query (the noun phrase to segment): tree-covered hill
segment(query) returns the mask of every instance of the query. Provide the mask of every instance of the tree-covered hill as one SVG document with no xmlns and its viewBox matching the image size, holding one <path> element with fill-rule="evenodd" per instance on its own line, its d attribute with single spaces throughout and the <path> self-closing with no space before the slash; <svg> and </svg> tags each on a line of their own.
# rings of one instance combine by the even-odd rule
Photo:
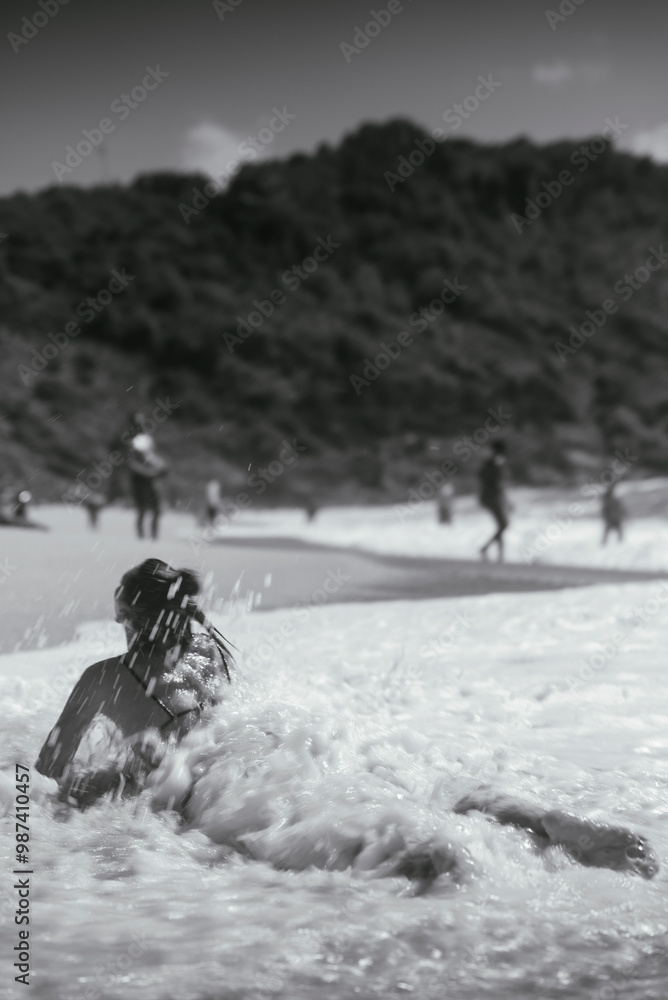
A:
<svg viewBox="0 0 668 1000">
<path fill-rule="evenodd" d="M 494 147 L 450 138 L 438 144 L 408 121 L 364 126 L 335 148 L 244 167 L 223 193 L 203 177 L 168 174 L 145 175 L 129 186 L 61 187 L 0 200 L 0 307 L 3 395 L 0 435 L 3 484 L 29 478 L 36 495 L 58 497 L 78 473 L 105 458 L 136 408 L 149 413 L 165 398 L 179 404 L 156 433 L 174 468 L 173 493 L 184 497 L 213 475 L 223 478 L 229 493 L 244 485 L 249 467 L 275 460 L 285 439 L 299 441 L 301 456 L 264 498 L 278 501 L 316 486 L 323 496 L 383 495 L 396 497 L 450 457 L 465 454 L 464 435 L 481 442 L 490 407 L 510 414 L 503 427 L 516 477 L 529 481 L 553 481 L 603 459 L 617 448 L 632 448 L 639 469 L 668 470 L 668 253 L 668 169 L 617 151 L 611 143 L 581 139 L 539 147 L 522 140 Z M 473 469 L 459 460 L 460 483 Z"/>
</svg>

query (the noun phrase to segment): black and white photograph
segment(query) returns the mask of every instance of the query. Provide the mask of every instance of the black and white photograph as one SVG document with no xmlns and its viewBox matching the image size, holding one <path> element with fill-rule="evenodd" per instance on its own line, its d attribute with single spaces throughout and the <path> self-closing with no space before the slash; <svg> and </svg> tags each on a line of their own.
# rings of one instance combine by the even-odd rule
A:
<svg viewBox="0 0 668 1000">
<path fill-rule="evenodd" d="M 0 807 L 2 835 L 0 1000 L 667 1000 L 668 968 L 668 7 L 657 0 L 378 0 L 5 0 L 0 8 L 0 80 L 4 105 L 0 187 Z"/>
</svg>

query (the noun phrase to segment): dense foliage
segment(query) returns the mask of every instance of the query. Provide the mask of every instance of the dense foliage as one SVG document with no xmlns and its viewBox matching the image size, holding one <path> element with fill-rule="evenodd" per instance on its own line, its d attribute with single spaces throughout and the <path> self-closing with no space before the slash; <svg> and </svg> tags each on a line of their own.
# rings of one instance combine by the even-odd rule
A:
<svg viewBox="0 0 668 1000">
<path fill-rule="evenodd" d="M 646 469 L 668 469 L 668 350 L 666 345 L 668 269 L 660 254 L 668 217 L 668 169 L 607 147 L 580 168 L 571 157 L 581 141 L 538 147 L 524 140 L 493 147 L 450 138 L 433 149 L 419 128 L 400 120 L 362 128 L 335 148 L 245 167 L 225 191 L 214 191 L 204 177 L 166 174 L 145 175 L 129 186 L 59 187 L 0 200 L 3 410 L 0 425 L 4 482 L 30 479 L 37 494 L 58 496 L 77 473 L 106 456 L 134 410 L 167 398 L 180 404 L 156 434 L 173 465 L 175 495 L 185 496 L 213 474 L 224 478 L 227 493 L 243 487 L 249 467 L 275 460 L 285 439 L 299 441 L 301 455 L 265 496 L 277 500 L 313 488 L 327 496 L 400 495 L 449 457 L 464 434 L 482 442 L 489 407 L 511 414 L 503 427 L 516 477 L 536 481 L 555 480 L 604 460 L 615 448 L 631 448 Z M 656 269 L 627 282 L 654 249 Z M 463 483 L 476 463 L 456 462 Z M 565 168 L 574 181 L 557 187 Z"/>
</svg>

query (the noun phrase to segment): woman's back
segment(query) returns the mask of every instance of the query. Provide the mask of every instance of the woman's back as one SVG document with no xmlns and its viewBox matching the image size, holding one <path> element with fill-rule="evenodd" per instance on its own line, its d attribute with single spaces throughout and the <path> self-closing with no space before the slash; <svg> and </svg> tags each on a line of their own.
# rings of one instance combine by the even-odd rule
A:
<svg viewBox="0 0 668 1000">
<path fill-rule="evenodd" d="M 128 640 L 128 653 L 103 660 L 86 669 L 75 686 L 58 720 L 41 750 L 36 766 L 42 774 L 68 782 L 72 763 L 82 739 L 93 723 L 101 716 L 113 723 L 130 747 L 148 742 L 154 747 L 170 739 L 179 739 L 198 722 L 203 712 L 222 699 L 223 676 L 229 683 L 228 650 L 224 642 L 192 598 L 200 590 L 197 578 L 190 570 L 174 570 L 159 560 L 151 559 L 125 574 L 116 594 L 117 619 L 124 624 Z M 100 795 L 118 785 L 109 785 L 110 772 L 104 772 L 104 780 L 91 781 Z M 140 770 L 145 778 L 146 759 L 142 758 Z M 197 625 L 205 631 L 198 634 Z"/>
</svg>

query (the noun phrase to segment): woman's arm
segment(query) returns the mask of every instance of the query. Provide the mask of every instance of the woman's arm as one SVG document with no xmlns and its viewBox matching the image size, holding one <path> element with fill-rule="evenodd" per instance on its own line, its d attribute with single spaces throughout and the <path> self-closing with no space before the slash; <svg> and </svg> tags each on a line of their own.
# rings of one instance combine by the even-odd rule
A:
<svg viewBox="0 0 668 1000">
<path fill-rule="evenodd" d="M 38 771 L 48 777 L 60 779 L 73 758 L 83 734 L 103 705 L 102 678 L 104 661 L 86 669 L 75 686 L 61 714 L 42 747 L 35 766 Z"/>
</svg>

